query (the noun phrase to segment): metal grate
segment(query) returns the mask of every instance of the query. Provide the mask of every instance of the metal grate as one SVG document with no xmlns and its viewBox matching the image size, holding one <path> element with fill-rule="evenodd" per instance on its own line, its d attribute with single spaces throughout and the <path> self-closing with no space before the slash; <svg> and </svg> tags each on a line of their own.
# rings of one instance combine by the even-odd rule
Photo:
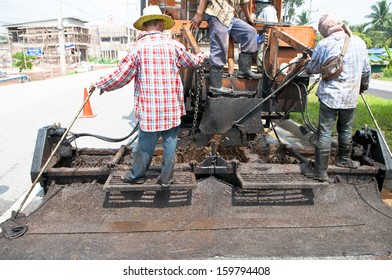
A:
<svg viewBox="0 0 392 280">
<path fill-rule="evenodd" d="M 157 179 L 160 173 L 154 170 L 150 171 L 150 169 L 147 173 L 147 178 L 145 183 L 141 184 L 134 184 L 124 183 L 122 180 L 122 176 L 125 175 L 125 172 L 116 172 L 110 175 L 106 182 L 104 186 L 104 190 L 109 191 L 138 191 L 161 190 L 177 190 L 192 189 L 196 188 L 196 179 L 194 173 L 190 172 L 174 172 L 174 180 L 170 187 L 163 187 L 157 183 Z"/>
<path fill-rule="evenodd" d="M 237 172 L 237 177 L 239 178 L 240 184 L 243 189 L 247 189 L 276 188 L 301 188 L 306 187 L 325 186 L 329 184 L 326 182 L 319 182 L 312 179 L 308 178 L 301 174 L 279 173 L 266 174 L 254 173 L 245 173 Z"/>
</svg>

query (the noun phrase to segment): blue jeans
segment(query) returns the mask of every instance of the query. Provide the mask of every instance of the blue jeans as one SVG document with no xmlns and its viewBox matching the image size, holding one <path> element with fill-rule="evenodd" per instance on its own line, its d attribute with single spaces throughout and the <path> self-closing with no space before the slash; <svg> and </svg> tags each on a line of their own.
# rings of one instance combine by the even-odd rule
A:
<svg viewBox="0 0 392 280">
<path fill-rule="evenodd" d="M 356 108 L 350 109 L 333 109 L 328 107 L 324 103 L 320 102 L 319 119 L 318 131 L 318 135 L 316 147 L 320 149 L 330 149 L 331 145 L 331 141 L 332 131 L 337 118 L 337 123 L 338 141 L 339 145 L 346 145 L 352 141 L 352 129 L 355 117 Z"/>
<path fill-rule="evenodd" d="M 146 178 L 146 172 L 150 166 L 158 139 L 162 136 L 163 142 L 163 147 L 164 151 L 163 156 L 163 161 L 161 173 L 158 179 L 159 183 L 166 184 L 171 183 L 173 178 L 176 150 L 177 140 L 179 132 L 179 126 L 177 126 L 165 131 L 149 132 L 142 131 L 139 127 L 137 144 L 133 152 L 133 161 L 130 179 Z"/>
<path fill-rule="evenodd" d="M 209 26 L 210 46 L 210 64 L 215 67 L 220 68 L 227 63 L 228 49 L 228 41 L 229 35 L 233 37 L 236 43 L 240 44 L 241 48 L 241 52 L 248 53 L 255 53 L 257 50 L 257 32 L 255 28 L 248 24 L 244 21 L 238 18 L 233 18 L 229 27 L 222 24 L 215 16 L 211 16 L 207 14 L 206 17 Z"/>
</svg>

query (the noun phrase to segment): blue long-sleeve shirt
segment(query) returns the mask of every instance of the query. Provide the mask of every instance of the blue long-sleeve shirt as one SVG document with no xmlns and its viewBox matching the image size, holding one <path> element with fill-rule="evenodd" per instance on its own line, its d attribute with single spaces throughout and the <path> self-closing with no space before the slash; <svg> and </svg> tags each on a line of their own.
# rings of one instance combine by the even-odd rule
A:
<svg viewBox="0 0 392 280">
<path fill-rule="evenodd" d="M 329 107 L 335 109 L 349 109 L 357 107 L 358 98 L 361 85 L 365 86 L 369 84 L 370 78 L 371 68 L 366 46 L 362 39 L 352 35 L 349 42 L 343 61 L 343 70 L 337 78 L 329 81 L 321 80 L 316 93 L 320 101 Z M 341 54 L 345 39 L 346 34 L 338 34 L 345 31 L 341 31 L 335 33 L 320 41 L 314 50 L 311 60 L 307 65 L 305 69 L 308 74 L 316 74 L 320 73 L 320 68 L 330 57 Z"/>
</svg>

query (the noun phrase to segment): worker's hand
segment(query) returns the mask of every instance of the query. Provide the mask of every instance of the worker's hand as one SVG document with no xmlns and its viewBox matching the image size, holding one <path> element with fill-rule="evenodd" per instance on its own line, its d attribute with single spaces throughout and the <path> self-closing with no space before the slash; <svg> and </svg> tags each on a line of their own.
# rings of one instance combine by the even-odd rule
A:
<svg viewBox="0 0 392 280">
<path fill-rule="evenodd" d="M 202 58 L 202 63 L 201 67 L 203 67 L 207 66 L 207 65 L 209 61 L 208 57 L 206 56 L 204 52 L 201 52 L 197 53 L 197 57 L 198 56 Z"/>
<path fill-rule="evenodd" d="M 368 89 L 369 85 L 367 84 L 362 84 L 361 82 L 360 89 L 360 93 L 362 93 Z"/>
<path fill-rule="evenodd" d="M 253 17 L 249 17 L 247 20 L 248 24 L 249 24 L 253 26 L 254 24 L 254 18 Z"/>
<path fill-rule="evenodd" d="M 202 14 L 196 13 L 194 17 L 192 18 L 191 22 L 190 29 L 192 32 L 196 30 L 202 21 Z"/>
<path fill-rule="evenodd" d="M 89 93 L 93 92 L 94 90 L 95 92 L 96 87 L 95 83 L 92 83 L 89 88 Z"/>
<path fill-rule="evenodd" d="M 206 56 L 204 52 L 200 52 L 196 54 L 196 55 L 204 60 L 206 59 Z"/>
</svg>

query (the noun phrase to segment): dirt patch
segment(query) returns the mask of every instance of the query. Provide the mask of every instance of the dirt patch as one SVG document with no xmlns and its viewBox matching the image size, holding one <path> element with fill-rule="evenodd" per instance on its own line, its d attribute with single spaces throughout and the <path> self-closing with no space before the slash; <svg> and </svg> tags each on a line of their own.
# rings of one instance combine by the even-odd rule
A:
<svg viewBox="0 0 392 280">
<path fill-rule="evenodd" d="M 204 161 L 211 153 L 210 147 L 202 146 L 204 147 L 197 147 L 183 148 L 181 147 L 177 149 L 177 163 L 188 163 L 193 161 L 200 162 Z M 248 162 L 248 158 L 246 156 L 244 151 L 244 147 L 236 145 L 231 146 L 219 146 L 217 151 L 221 157 L 225 160 L 237 160 L 241 162 Z"/>
</svg>

